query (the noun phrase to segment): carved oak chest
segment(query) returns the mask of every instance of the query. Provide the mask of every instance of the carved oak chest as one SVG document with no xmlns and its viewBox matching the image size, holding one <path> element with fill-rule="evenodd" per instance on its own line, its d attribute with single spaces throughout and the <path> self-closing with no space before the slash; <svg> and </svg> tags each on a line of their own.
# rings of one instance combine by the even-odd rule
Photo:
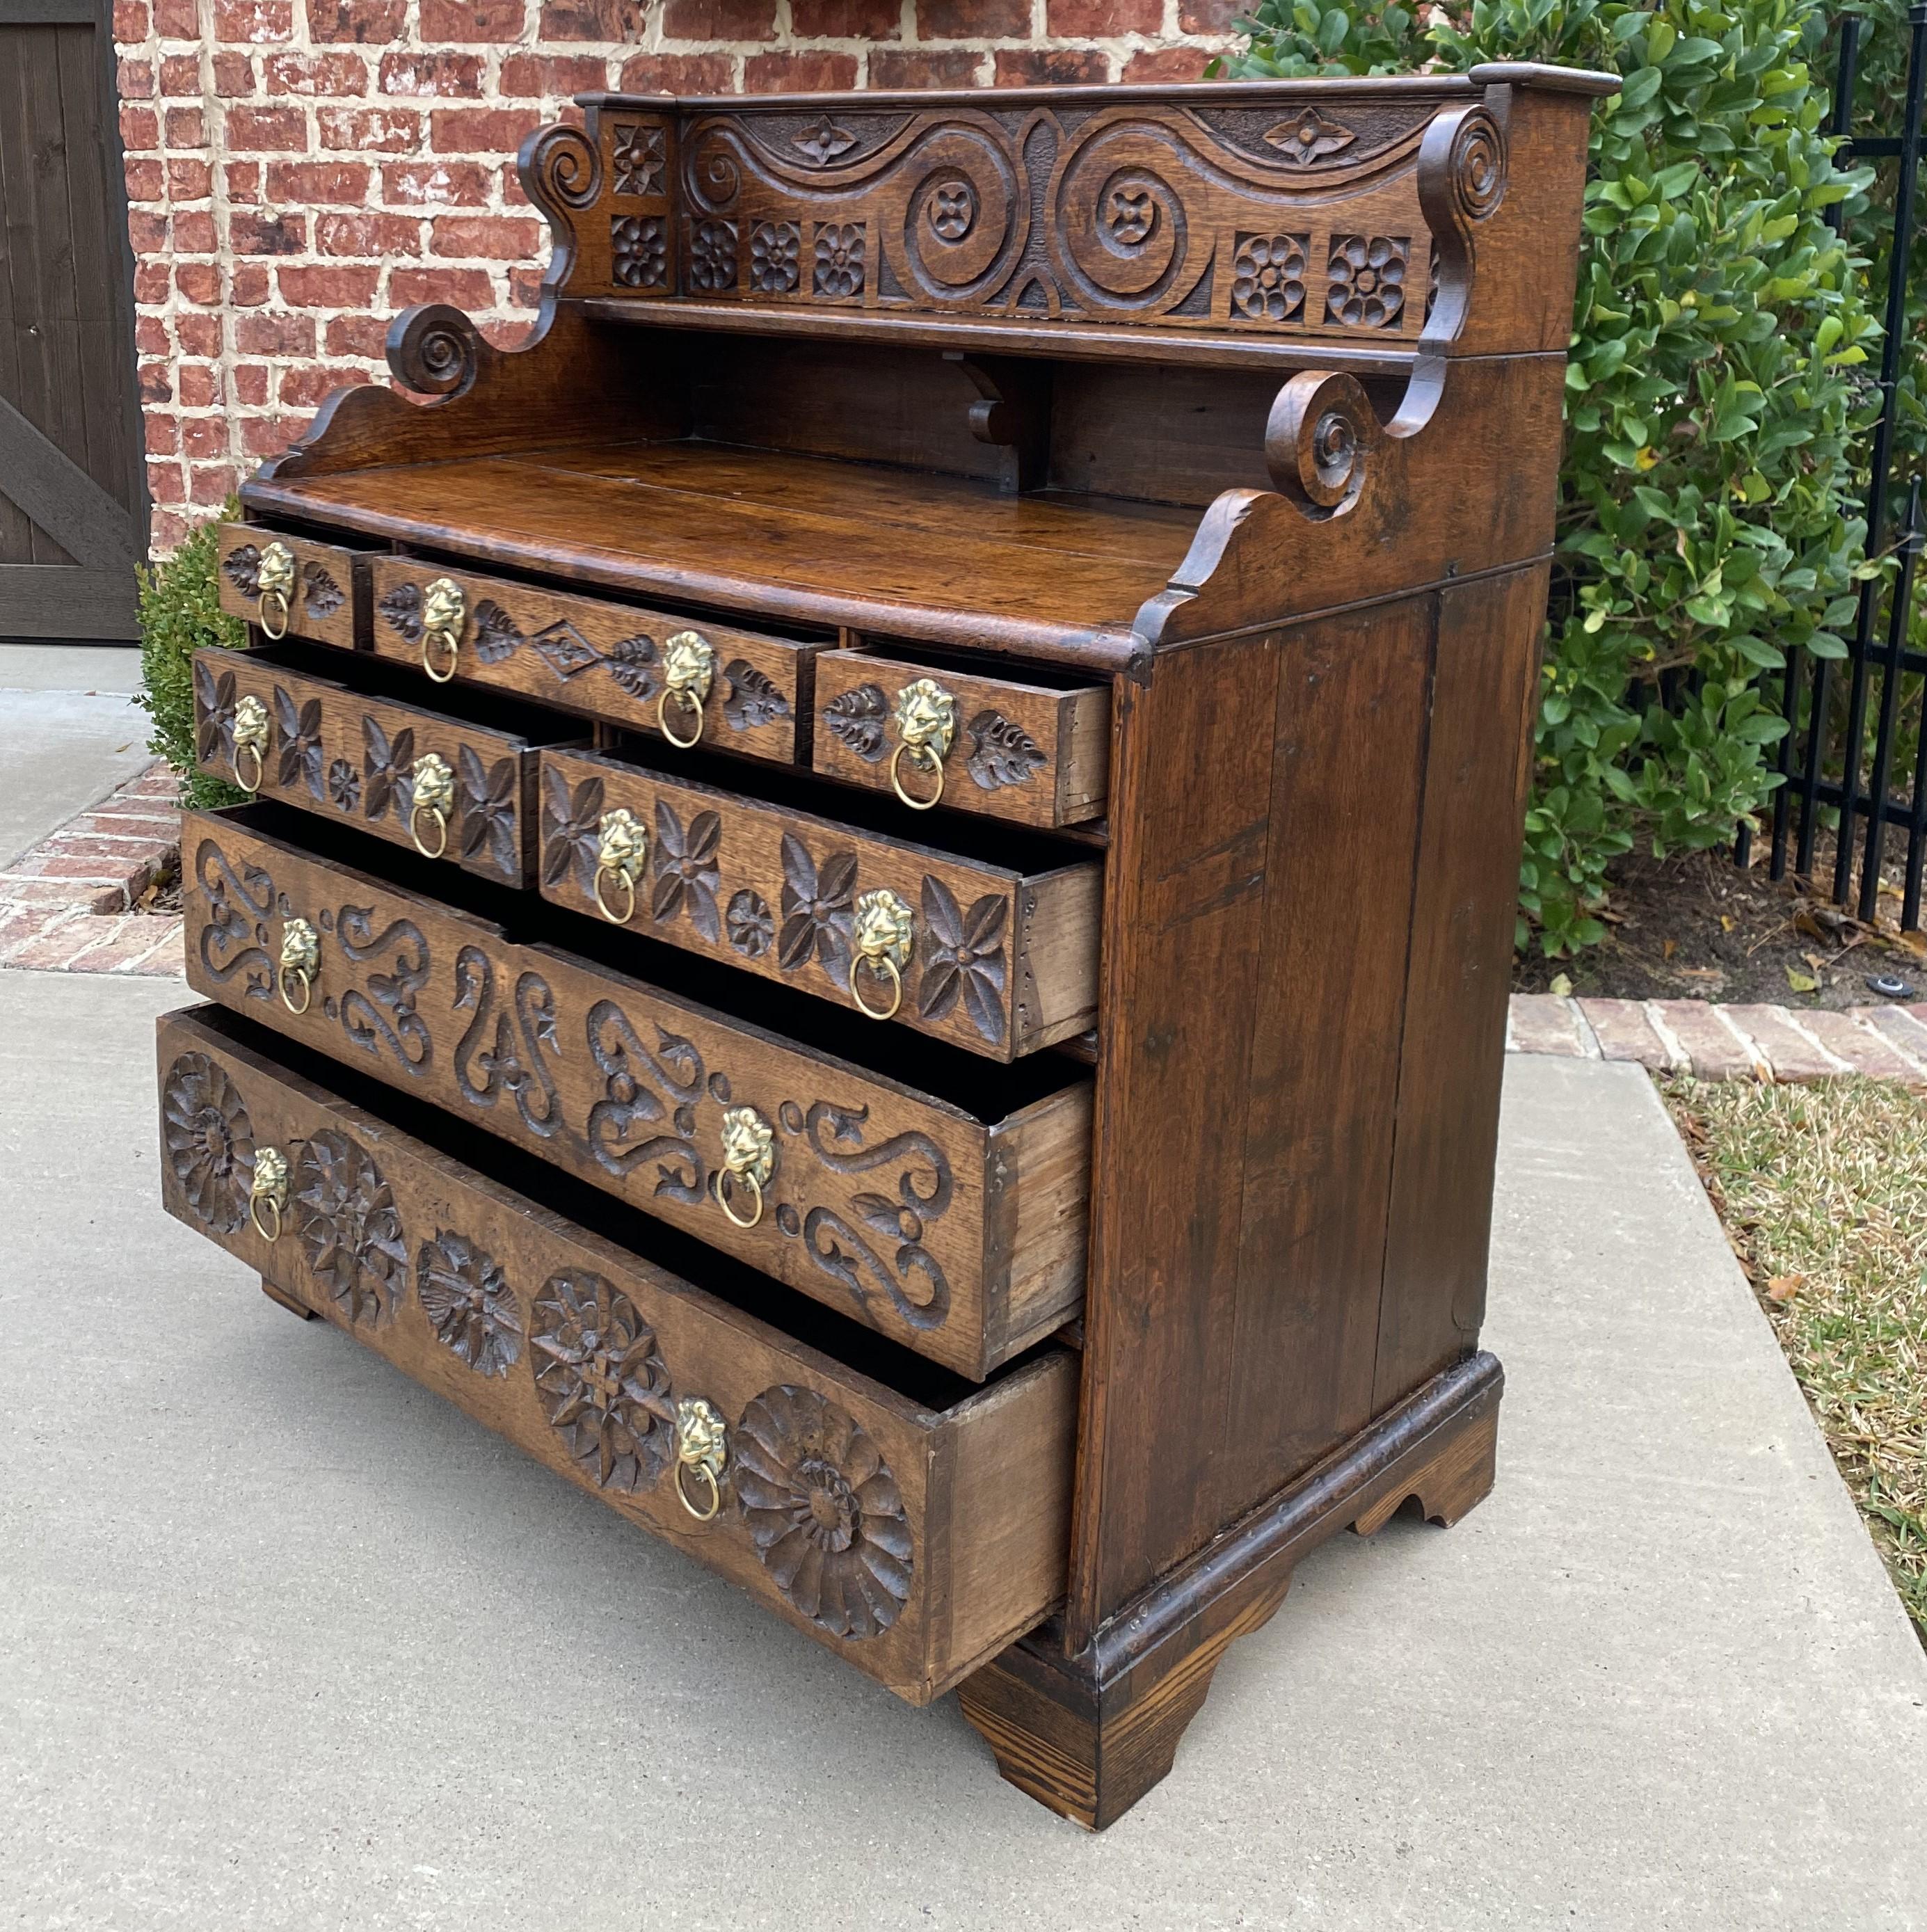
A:
<svg viewBox="0 0 1927 1932">
<path fill-rule="evenodd" d="M 1534 715 L 1590 98 L 1609 76 L 1497 65 L 1413 80 L 688 101 L 594 96 L 520 158 L 555 245 L 533 335 L 504 353 L 445 307 L 402 315 L 388 346 L 398 384 L 336 395 L 305 441 L 259 472 L 220 544 L 221 595 L 254 647 L 196 662 L 199 761 L 253 798 L 185 820 L 188 976 L 207 1002 L 160 1025 L 166 1204 L 258 1272 L 274 1300 L 356 1338 L 914 1703 L 954 1689 L 1011 1782 L 1070 1817 L 1101 1826 L 1160 1779 L 1226 1644 L 1278 1606 L 1298 1558 L 1341 1527 L 1371 1532 L 1405 1502 L 1449 1522 L 1491 1486 L 1501 1373 L 1479 1349 L 1519 830 Z"/>
</svg>

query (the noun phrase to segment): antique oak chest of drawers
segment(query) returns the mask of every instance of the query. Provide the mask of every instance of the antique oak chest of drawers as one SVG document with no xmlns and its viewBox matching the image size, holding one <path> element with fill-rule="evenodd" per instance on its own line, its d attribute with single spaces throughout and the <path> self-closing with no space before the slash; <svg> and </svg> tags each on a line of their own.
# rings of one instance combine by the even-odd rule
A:
<svg viewBox="0 0 1927 1932">
<path fill-rule="evenodd" d="M 1536 698 L 1588 112 L 1608 76 L 1497 65 L 1413 80 L 705 100 L 591 97 L 520 157 L 555 247 L 532 334 L 505 352 L 440 306 L 400 316 L 388 346 L 397 383 L 336 395 L 304 441 L 258 472 L 219 544 L 221 595 L 253 646 L 196 659 L 197 758 L 250 801 L 184 820 L 187 974 L 205 1004 L 161 1022 L 158 1061 L 166 1205 L 256 1270 L 277 1303 L 331 1322 L 914 1703 L 954 1689 L 1008 1780 L 1065 1815 L 1101 1826 L 1161 1778 L 1226 1645 L 1276 1609 L 1299 1558 L 1343 1527 L 1369 1533 L 1405 1503 L 1449 1523 L 1491 1486 L 1501 1372 L 1479 1348 L 1516 862 Z"/>
</svg>

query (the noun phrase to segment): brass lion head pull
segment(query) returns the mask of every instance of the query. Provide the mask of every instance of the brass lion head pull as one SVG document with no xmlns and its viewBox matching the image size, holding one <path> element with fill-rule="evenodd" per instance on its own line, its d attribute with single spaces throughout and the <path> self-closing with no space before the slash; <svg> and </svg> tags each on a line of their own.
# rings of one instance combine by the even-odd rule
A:
<svg viewBox="0 0 1927 1932">
<path fill-rule="evenodd" d="M 907 684 L 899 692 L 892 713 L 898 740 L 888 768 L 891 785 L 901 800 L 914 810 L 929 809 L 941 801 L 945 784 L 944 760 L 955 736 L 956 715 L 955 697 L 934 680 L 922 677 Z M 907 754 L 912 764 L 935 773 L 935 790 L 927 797 L 917 797 L 905 788 L 899 766 Z"/>
<path fill-rule="evenodd" d="M 596 868 L 592 882 L 593 896 L 599 911 L 611 922 L 626 925 L 634 912 L 636 886 L 643 874 L 646 859 L 649 834 L 628 808 L 618 807 L 604 814 L 599 822 Z M 613 879 L 625 896 L 624 908 L 619 914 L 604 895 L 604 879 Z"/>
<path fill-rule="evenodd" d="M 859 1010 L 874 1019 L 886 1020 L 894 1016 L 901 1005 L 903 991 L 901 973 L 910 961 L 915 925 L 912 909 L 902 898 L 886 888 L 863 893 L 854 907 L 855 956 L 850 973 L 850 991 Z M 887 980 L 892 990 L 887 1007 L 872 1007 L 865 999 L 859 975 L 865 971 Z"/>
<path fill-rule="evenodd" d="M 250 793 L 258 792 L 265 772 L 265 753 L 269 742 L 270 723 L 267 707 L 259 697 L 250 692 L 239 698 L 235 711 L 232 766 L 236 782 Z M 243 770 L 243 758 L 252 758 L 253 776 L 250 779 Z"/>
<path fill-rule="evenodd" d="M 442 857 L 447 848 L 448 818 L 454 795 L 454 775 L 449 766 L 439 754 L 430 751 L 417 758 L 411 769 L 412 805 L 409 823 L 410 835 L 418 850 L 431 860 Z M 426 815 L 436 835 L 433 849 L 422 836 L 419 820 Z"/>
<path fill-rule="evenodd" d="M 277 977 L 277 988 L 283 1003 L 290 1012 L 298 1015 L 306 1013 L 311 1000 L 313 980 L 318 970 L 319 952 L 318 935 L 314 927 L 302 917 L 292 916 L 284 921 Z M 289 990 L 291 982 L 299 988 L 300 998 L 298 1005 Z"/>
<path fill-rule="evenodd" d="M 688 630 L 671 635 L 664 644 L 664 690 L 658 702 L 658 723 L 664 736 L 679 748 L 691 748 L 701 740 L 704 726 L 704 708 L 715 675 L 715 652 L 710 642 L 698 632 Z M 670 723 L 670 709 L 672 701 L 694 716 L 694 730 L 688 738 L 679 736 Z"/>
<path fill-rule="evenodd" d="M 769 1124 L 754 1108 L 745 1106 L 726 1110 L 720 1124 L 724 1165 L 715 1176 L 714 1187 L 718 1202 L 733 1223 L 747 1230 L 759 1223 L 764 1207 L 764 1190 L 772 1175 L 775 1162 L 774 1134 Z M 732 1182 L 749 1194 L 752 1209 L 746 1218 L 737 1212 L 731 1201 Z"/>
<path fill-rule="evenodd" d="M 457 668 L 461 634 L 466 618 L 466 598 L 460 586 L 448 577 L 433 579 L 424 589 L 422 607 L 421 662 L 424 670 L 433 682 L 445 682 L 452 680 Z M 446 668 L 437 669 L 437 651 L 441 653 Z"/>
<path fill-rule="evenodd" d="M 253 1226 L 263 1240 L 271 1244 L 280 1238 L 288 1198 L 288 1163 L 281 1150 L 264 1144 L 256 1148 L 249 1210 Z M 271 1229 L 263 1216 L 272 1214 Z"/>
<path fill-rule="evenodd" d="M 721 1414 L 705 1399 L 685 1396 L 677 1402 L 675 1424 L 676 1457 L 675 1482 L 678 1498 L 688 1513 L 700 1522 L 715 1518 L 721 1507 L 720 1481 L 728 1459 L 726 1426 Z M 691 1498 L 686 1479 L 690 1472 L 707 1487 L 707 1504 L 700 1507 Z"/>
<path fill-rule="evenodd" d="M 292 596 L 297 584 L 296 559 L 289 547 L 277 539 L 267 544 L 262 550 L 257 574 L 258 621 L 263 634 L 273 641 L 286 636 Z"/>
</svg>

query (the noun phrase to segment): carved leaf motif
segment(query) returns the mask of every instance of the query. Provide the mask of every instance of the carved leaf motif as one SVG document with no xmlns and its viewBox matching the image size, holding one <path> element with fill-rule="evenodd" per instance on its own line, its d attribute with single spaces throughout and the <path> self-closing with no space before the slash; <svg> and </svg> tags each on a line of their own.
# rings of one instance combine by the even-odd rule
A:
<svg viewBox="0 0 1927 1932">
<path fill-rule="evenodd" d="M 631 1493 L 659 1481 L 674 1454 L 674 1404 L 670 1378 L 652 1330 L 627 1297 L 601 1276 L 585 1270 L 560 1274 L 547 1282 L 533 1304 L 532 1355 L 535 1385 L 546 1415 L 577 1464 L 599 1486 Z"/>
<path fill-rule="evenodd" d="M 978 786 L 987 790 L 1026 784 L 1048 761 L 1045 754 L 1022 726 L 991 710 L 978 713 L 966 728 L 972 748 L 965 767 Z"/>
<path fill-rule="evenodd" d="M 309 616 L 322 620 L 339 610 L 346 598 L 340 585 L 322 563 L 311 560 L 303 566 L 304 603 Z"/>
<path fill-rule="evenodd" d="M 841 694 L 825 708 L 825 722 L 832 735 L 865 762 L 880 763 L 886 752 L 886 728 L 889 713 L 887 698 L 882 688 L 875 683 L 863 683 Z"/>
<path fill-rule="evenodd" d="M 412 810 L 412 767 L 415 755 L 414 730 L 411 726 L 400 729 L 391 742 L 379 724 L 371 716 L 364 715 L 363 724 L 366 782 L 364 800 L 364 814 L 370 820 L 379 819 L 393 809 L 405 824 Z"/>
<path fill-rule="evenodd" d="M 243 544 L 235 548 L 222 562 L 221 569 L 244 597 L 252 599 L 259 596 L 259 573 L 262 554 L 258 547 L 252 544 Z"/>
<path fill-rule="evenodd" d="M 408 1268 L 402 1226 L 391 1190 L 372 1156 L 357 1143 L 340 1132 L 324 1130 L 304 1143 L 297 1159 L 294 1186 L 298 1235 L 309 1270 L 355 1324 L 366 1318 L 372 1326 L 392 1318 Z"/>
<path fill-rule="evenodd" d="M 656 694 L 659 684 L 657 647 L 652 638 L 639 633 L 619 640 L 610 648 L 605 658 L 612 677 L 621 688 L 640 703 Z"/>
<path fill-rule="evenodd" d="M 586 894 L 592 891 L 597 861 L 600 821 L 604 808 L 605 786 L 601 776 L 591 777 L 576 788 L 572 798 L 568 784 L 559 770 L 552 765 L 545 766 L 542 824 L 543 840 L 542 881 L 547 886 L 559 885 L 574 866 L 579 888 Z"/>
<path fill-rule="evenodd" d="M 208 763 L 220 760 L 231 764 L 234 756 L 234 728 L 236 704 L 236 682 L 234 672 L 223 670 L 217 677 L 206 663 L 196 662 L 193 668 L 193 682 L 196 707 L 196 743 L 197 761 Z"/>
<path fill-rule="evenodd" d="M 919 1012 L 928 1022 L 945 1018 L 961 997 L 966 1013 L 983 1038 L 993 1044 L 1002 1042 L 1005 1028 L 1002 1000 L 1007 974 L 1002 949 L 1008 903 L 1003 895 L 992 893 L 978 898 L 965 913 L 942 880 L 926 874 L 921 892 L 925 962 L 918 997 Z"/>
<path fill-rule="evenodd" d="M 476 605 L 474 620 L 475 631 L 475 650 L 478 660 L 490 665 L 508 660 L 526 639 L 509 614 L 494 600 L 484 598 Z"/>
<path fill-rule="evenodd" d="M 791 709 L 780 689 L 770 678 L 741 658 L 728 662 L 724 673 L 730 689 L 724 707 L 725 717 L 731 728 L 740 731 L 770 724 L 790 716 Z"/>
<path fill-rule="evenodd" d="M 712 943 L 721 940 L 721 931 L 715 894 L 719 877 L 718 855 L 722 827 L 720 816 L 714 811 L 703 811 L 693 818 L 686 835 L 676 813 L 660 797 L 655 805 L 655 878 L 652 899 L 652 917 L 658 921 L 673 920 L 680 910 L 687 910 L 692 926 Z"/>
<path fill-rule="evenodd" d="M 778 943 L 778 964 L 785 972 L 798 970 L 814 956 L 840 987 L 847 981 L 853 937 L 853 904 L 858 870 L 857 855 L 850 850 L 832 854 L 820 868 L 802 841 L 786 832 L 781 840 L 784 882 L 781 900 L 783 922 Z"/>
<path fill-rule="evenodd" d="M 466 860 L 486 856 L 487 862 L 506 878 L 514 878 L 518 872 L 514 806 L 517 788 L 517 768 L 514 758 L 502 758 L 486 770 L 473 748 L 465 742 L 458 752 L 461 854 Z"/>
<path fill-rule="evenodd" d="M 231 1233 L 240 1228 L 247 1216 L 253 1178 L 255 1144 L 252 1125 L 241 1096 L 223 1068 L 205 1054 L 190 1053 L 178 1057 L 170 1066 L 162 1090 L 163 1138 L 169 1162 L 190 1208 L 216 1232 Z"/>
<path fill-rule="evenodd" d="M 423 590 L 418 584 L 406 583 L 394 586 L 378 600 L 377 611 L 388 626 L 409 643 L 419 643 L 422 634 L 421 606 Z"/>
<path fill-rule="evenodd" d="M 274 712 L 280 740 L 277 783 L 283 788 L 302 782 L 316 802 L 325 802 L 322 774 L 321 701 L 317 698 L 308 699 L 297 711 L 292 697 L 277 684 L 274 692 Z"/>
<path fill-rule="evenodd" d="M 560 620 L 535 634 L 531 642 L 559 680 L 565 682 L 602 661 L 600 655 L 568 620 Z"/>
<path fill-rule="evenodd" d="M 516 1299 L 498 1262 L 469 1239 L 454 1231 L 439 1230 L 433 1240 L 423 1244 L 417 1258 L 417 1291 L 421 1305 L 439 1340 L 467 1365 L 486 1377 L 505 1377 L 520 1355 L 523 1331 Z"/>
</svg>

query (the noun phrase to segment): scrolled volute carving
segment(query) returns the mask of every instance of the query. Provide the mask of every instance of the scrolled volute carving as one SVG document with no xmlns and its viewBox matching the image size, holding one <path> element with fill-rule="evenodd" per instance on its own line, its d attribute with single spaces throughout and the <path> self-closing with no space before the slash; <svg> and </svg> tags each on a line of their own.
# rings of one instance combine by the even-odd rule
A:
<svg viewBox="0 0 1927 1932">
<path fill-rule="evenodd" d="M 1434 117 L 1420 147 L 1416 181 L 1420 207 L 1437 250 L 1435 295 L 1424 339 L 1434 345 L 1449 343 L 1460 334 L 1470 304 L 1474 263 L 1476 229 L 1498 210 L 1505 195 L 1509 162 L 1504 112 L 1509 91 L 1502 89 L 1499 112 L 1487 101 L 1448 110 Z"/>
<path fill-rule="evenodd" d="M 603 167 L 599 149 L 581 128 L 568 123 L 557 123 L 540 130 L 525 143 L 518 156 L 518 167 L 525 190 L 547 212 L 559 207 L 582 210 L 594 202 L 602 189 Z"/>
<path fill-rule="evenodd" d="M 1347 374 L 1310 370 L 1293 376 L 1280 391 L 1270 412 L 1266 438 L 1266 463 L 1275 488 L 1320 518 L 1338 513 L 1356 499 L 1364 484 L 1368 463 L 1384 434 L 1368 398 L 1356 378 Z"/>
<path fill-rule="evenodd" d="M 463 311 L 451 305 L 437 303 L 413 306 L 396 317 L 387 334 L 385 352 L 395 382 L 415 394 L 445 398 L 463 393 L 473 386 L 480 370 L 484 344 L 472 322 Z"/>
</svg>

